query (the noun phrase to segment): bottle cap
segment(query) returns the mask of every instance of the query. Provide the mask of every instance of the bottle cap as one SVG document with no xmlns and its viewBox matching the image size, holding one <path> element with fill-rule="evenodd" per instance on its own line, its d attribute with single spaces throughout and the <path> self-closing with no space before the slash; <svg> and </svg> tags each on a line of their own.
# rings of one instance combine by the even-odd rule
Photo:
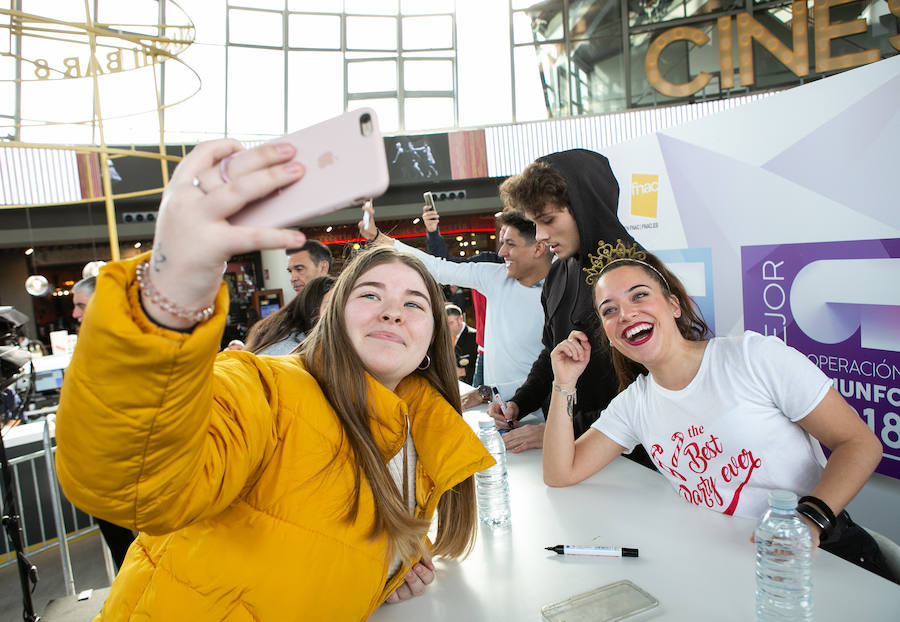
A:
<svg viewBox="0 0 900 622">
<path fill-rule="evenodd" d="M 779 509 L 792 510 L 796 508 L 797 504 L 797 495 L 791 491 L 779 490 L 771 490 L 769 493 L 769 506 Z"/>
<path fill-rule="evenodd" d="M 484 431 L 495 428 L 494 419 L 481 419 L 478 421 L 479 429 Z"/>
<path fill-rule="evenodd" d="M 639 549 L 635 548 L 622 547 L 621 552 L 622 550 L 622 557 L 635 557 L 635 558 L 639 556 Z"/>
</svg>

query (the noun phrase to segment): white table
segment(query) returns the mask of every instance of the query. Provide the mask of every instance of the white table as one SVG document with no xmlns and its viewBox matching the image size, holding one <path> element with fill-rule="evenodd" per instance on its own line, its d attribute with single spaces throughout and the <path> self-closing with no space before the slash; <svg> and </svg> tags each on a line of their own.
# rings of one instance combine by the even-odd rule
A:
<svg viewBox="0 0 900 622">
<path fill-rule="evenodd" d="M 549 488 L 543 484 L 539 450 L 508 455 L 512 514 L 511 527 L 493 530 L 481 524 L 474 551 L 463 561 L 436 561 L 437 577 L 424 596 L 397 605 L 380 607 L 369 620 L 376 622 L 465 620 L 469 622 L 541 621 L 541 606 L 626 578 L 659 599 L 659 607 L 628 620 L 688 620 L 753 621 L 755 612 L 755 549 L 749 540 L 756 521 L 726 516 L 684 503 L 662 476 L 621 457 L 589 480 L 568 488 Z M 897 621 L 900 610 L 900 587 L 818 549 L 813 558 L 815 621 Z M 547 545 L 590 544 L 640 548 L 640 558 L 568 558 L 543 550 Z M 473 424 L 479 413 L 466 412 L 466 420 Z"/>
</svg>

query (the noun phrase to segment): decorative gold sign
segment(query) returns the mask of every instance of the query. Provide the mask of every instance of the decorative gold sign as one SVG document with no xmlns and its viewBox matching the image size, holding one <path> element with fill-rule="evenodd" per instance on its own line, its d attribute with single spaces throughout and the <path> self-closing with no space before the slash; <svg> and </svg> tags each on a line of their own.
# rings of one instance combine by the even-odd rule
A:
<svg viewBox="0 0 900 622">
<path fill-rule="evenodd" d="M 805 0 L 797 0 L 792 3 L 792 50 L 784 44 L 749 13 L 740 13 L 736 15 L 737 55 L 741 86 L 754 85 L 753 40 L 767 50 L 797 77 L 809 75 L 808 25 L 807 4 Z M 863 18 L 844 22 L 831 22 L 830 8 L 856 0 L 815 0 L 813 11 L 815 58 L 815 71 L 820 73 L 851 68 L 878 61 L 881 52 L 876 48 L 836 56 L 832 55 L 831 44 L 833 40 L 865 32 L 868 26 Z M 709 37 L 700 27 L 678 26 L 663 32 L 652 41 L 645 56 L 645 71 L 648 82 L 660 93 L 673 97 L 686 97 L 704 89 L 713 75 L 702 71 L 685 84 L 675 84 L 663 78 L 658 66 L 660 56 L 665 48 L 674 41 L 688 41 L 699 47 L 709 43 Z M 726 89 L 735 87 L 733 51 L 732 19 L 729 15 L 716 20 L 721 88 Z M 900 0 L 888 0 L 889 11 L 900 19 Z M 900 35 L 893 35 L 887 39 L 894 49 L 900 50 Z"/>
<path fill-rule="evenodd" d="M 180 157 L 167 155 L 164 138 L 163 109 L 184 101 L 200 90 L 200 76 L 177 57 L 195 41 L 195 27 L 183 10 L 174 0 L 128 0 L 136 14 L 145 17 L 143 23 L 104 23 L 96 19 L 98 3 L 84 0 L 83 21 L 70 21 L 50 15 L 53 7 L 37 2 L 25 3 L 49 14 L 42 15 L 1 7 L 0 29 L 8 31 L 9 47 L 0 47 L 0 57 L 10 57 L 16 68 L 15 77 L 0 76 L 0 83 L 32 84 L 54 80 L 69 81 L 84 79 L 91 81 L 93 101 L 90 119 L 72 120 L 19 118 L 0 121 L 0 129 L 13 129 L 12 137 L 17 138 L 25 128 L 69 124 L 95 127 L 98 145 L 35 144 L 10 140 L 0 142 L 0 148 L 51 149 L 76 153 L 83 198 L 75 203 L 105 200 L 112 259 L 118 259 L 119 253 L 114 204 L 115 199 L 160 193 L 168 180 L 168 161 L 178 161 Z M 124 116 L 132 116 L 155 110 L 158 119 L 159 148 L 157 153 L 135 149 L 111 148 L 106 143 L 103 121 L 118 117 L 104 116 L 100 108 L 100 80 L 107 84 L 114 75 L 143 69 L 142 78 L 153 82 L 156 97 L 150 101 L 135 100 L 135 109 L 129 109 Z M 113 194 L 108 162 L 121 157 L 152 158 L 160 162 L 162 186 L 121 194 Z M 161 80 L 156 68 L 165 61 L 175 61 L 195 75 L 196 89 L 182 97 L 170 97 L 163 103 Z M 55 183 L 52 176 L 37 174 L 37 183 L 48 185 Z M 177 23 L 159 24 L 156 16 L 163 14 Z M 2 205 L 0 209 L 17 209 L 25 205 Z M 70 107 L 60 106 L 62 112 Z M 9 2 L 10 7 L 20 4 Z"/>
</svg>

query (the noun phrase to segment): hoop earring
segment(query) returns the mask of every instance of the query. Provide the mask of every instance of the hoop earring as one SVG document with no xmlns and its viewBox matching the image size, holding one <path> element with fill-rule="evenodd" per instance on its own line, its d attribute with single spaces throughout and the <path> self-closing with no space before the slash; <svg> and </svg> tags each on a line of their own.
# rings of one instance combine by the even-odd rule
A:
<svg viewBox="0 0 900 622">
<path fill-rule="evenodd" d="M 417 368 L 418 370 L 423 371 L 429 368 L 430 367 L 431 361 L 430 357 L 426 354 L 424 359 Z"/>
</svg>

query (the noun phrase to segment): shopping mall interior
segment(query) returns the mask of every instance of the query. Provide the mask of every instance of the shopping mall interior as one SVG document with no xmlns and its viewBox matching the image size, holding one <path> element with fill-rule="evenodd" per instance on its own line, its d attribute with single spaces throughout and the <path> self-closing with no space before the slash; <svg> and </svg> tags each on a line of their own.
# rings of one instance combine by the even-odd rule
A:
<svg viewBox="0 0 900 622">
<path fill-rule="evenodd" d="M 375 113 L 383 144 L 390 184 L 373 202 L 380 231 L 424 249 L 423 193 L 432 192 L 448 252 L 461 259 L 498 248 L 495 215 L 503 209 L 497 187 L 539 156 L 574 147 L 608 153 L 620 183 L 620 211 L 649 249 L 677 250 L 674 261 L 706 263 L 706 289 L 696 299 L 721 332 L 733 334 L 751 326 L 747 284 L 741 290 L 748 246 L 895 239 L 900 222 L 869 207 L 885 197 L 897 206 L 881 154 L 896 154 L 883 143 L 897 137 L 898 121 L 889 104 L 862 108 L 863 94 L 895 102 L 897 78 L 872 77 L 883 67 L 898 74 L 900 4 L 895 0 L 543 0 L 135 0 L 129 1 L 12 0 L 0 10 L 0 297 L 9 343 L 24 335 L 34 356 L 68 353 L 80 324 L 73 316 L 72 286 L 105 263 L 151 251 L 163 191 L 180 161 L 200 142 L 228 137 L 251 147 L 364 107 Z M 26 542 L 42 568 L 51 567 L 33 594 L 39 608 L 78 589 L 108 587 L 108 565 L 94 521 L 62 499 L 60 512 L 47 498 L 43 429 L 8 450 L 26 511 Z M 810 182 L 803 187 L 839 216 L 817 234 L 803 229 L 817 211 L 781 185 L 771 193 L 798 200 L 780 228 L 742 224 L 751 207 L 740 202 L 761 184 L 724 189 L 732 163 L 773 172 L 787 160 L 846 150 L 846 161 L 808 167 L 852 186 L 874 183 L 859 200 Z M 281 307 L 293 297 L 283 249 L 235 255 L 226 265 L 230 310 L 221 346 L 243 337 L 273 299 Z M 293 225 L 330 247 L 333 276 L 365 245 L 359 230 L 359 202 Z M 22 619 L 15 554 L 5 537 L 0 554 L 0 622 Z M 885 464 L 900 463 L 895 424 L 876 407 L 870 426 L 885 442 Z M 900 508 L 893 465 L 863 500 L 868 511 L 889 496 L 889 507 Z M 817 111 L 828 84 L 844 79 L 835 92 L 861 94 L 835 113 Z M 854 123 L 884 115 L 885 125 L 867 128 L 827 126 L 845 110 Z M 652 213 L 633 210 L 636 189 L 655 184 Z M 36 405 L 32 424 L 59 394 L 53 385 Z M 58 523 L 70 541 L 72 559 L 58 547 Z M 875 519 L 876 527 L 900 540 L 889 518 Z M 897 339 L 883 357 L 897 369 Z M 855 216 L 852 227 L 840 223 L 845 205 Z M 778 173 L 800 185 L 805 172 Z M 732 239 L 727 221 L 748 237 Z M 714 223 L 720 206 L 731 218 Z M 796 130 L 795 143 L 778 139 Z"/>
</svg>

